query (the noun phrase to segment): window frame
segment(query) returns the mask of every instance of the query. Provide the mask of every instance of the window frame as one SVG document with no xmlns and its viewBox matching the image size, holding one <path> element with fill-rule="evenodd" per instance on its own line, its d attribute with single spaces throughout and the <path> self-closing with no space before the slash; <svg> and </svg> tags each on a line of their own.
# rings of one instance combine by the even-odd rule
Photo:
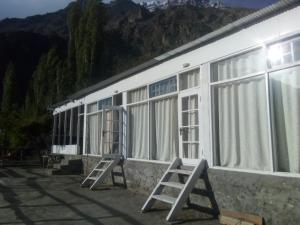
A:
<svg viewBox="0 0 300 225">
<path fill-rule="evenodd" d="M 276 171 L 277 155 L 274 133 L 273 115 L 274 111 L 271 105 L 272 94 L 270 82 L 270 74 L 273 72 L 279 71 L 296 67 L 300 66 L 300 60 L 291 62 L 293 63 L 284 64 L 271 68 L 268 57 L 268 50 L 271 45 L 278 44 L 283 44 L 288 42 L 292 42 L 298 40 L 300 41 L 300 32 L 298 31 L 297 33 L 291 34 L 284 37 L 278 38 L 275 40 L 266 42 L 259 45 L 253 46 L 249 48 L 208 62 L 209 68 L 208 77 L 209 75 L 209 91 L 208 95 L 209 101 L 210 132 L 211 156 L 212 168 L 220 170 L 234 171 L 245 172 L 256 174 L 266 174 L 278 176 L 300 177 L 300 173 L 284 172 Z M 223 84 L 236 82 L 240 80 L 252 78 L 258 76 L 264 76 L 265 80 L 266 88 L 267 105 L 268 117 L 268 125 L 269 147 L 270 161 L 271 167 L 270 171 L 257 170 L 251 169 L 247 169 L 224 167 L 216 165 L 215 156 L 216 158 L 216 150 L 214 134 L 214 111 L 215 105 L 213 99 L 213 88 Z M 259 48 L 263 49 L 265 69 L 261 71 L 241 77 L 227 80 L 223 81 L 212 82 L 212 75 L 213 73 L 212 68 L 213 64 L 226 59 L 248 53 L 249 51 L 253 51 Z M 291 47 L 292 54 L 294 55 L 293 47 Z"/>
</svg>

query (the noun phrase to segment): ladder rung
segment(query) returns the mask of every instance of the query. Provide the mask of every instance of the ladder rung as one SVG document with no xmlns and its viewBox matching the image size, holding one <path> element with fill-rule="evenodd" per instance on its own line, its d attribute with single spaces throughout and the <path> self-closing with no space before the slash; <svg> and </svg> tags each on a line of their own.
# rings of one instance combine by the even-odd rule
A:
<svg viewBox="0 0 300 225">
<path fill-rule="evenodd" d="M 174 204 L 176 202 L 176 198 L 166 195 L 153 195 L 152 198 L 153 198 L 160 201 L 171 204 Z"/>
<path fill-rule="evenodd" d="M 111 160 L 101 160 L 101 164 L 103 161 L 103 163 L 107 163 L 113 161 Z"/>
<path fill-rule="evenodd" d="M 162 185 L 175 188 L 182 189 L 183 189 L 185 185 L 181 183 L 175 182 L 161 182 L 161 186 Z"/>
<path fill-rule="evenodd" d="M 94 169 L 94 171 L 102 171 L 103 173 L 104 169 L 96 169 L 98 168 Z"/>
<path fill-rule="evenodd" d="M 193 171 L 188 170 L 176 169 L 173 169 L 169 170 L 169 172 L 174 173 L 182 174 L 187 175 L 191 175 Z"/>
<path fill-rule="evenodd" d="M 98 177 L 88 177 L 88 179 L 93 180 L 97 180 Z"/>
</svg>

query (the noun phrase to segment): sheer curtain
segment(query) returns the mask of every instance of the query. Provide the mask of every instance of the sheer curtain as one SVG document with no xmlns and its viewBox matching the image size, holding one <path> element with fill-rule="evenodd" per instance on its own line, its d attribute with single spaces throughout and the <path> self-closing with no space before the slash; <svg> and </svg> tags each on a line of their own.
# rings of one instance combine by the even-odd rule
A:
<svg viewBox="0 0 300 225">
<path fill-rule="evenodd" d="M 129 107 L 129 153 L 130 157 L 140 159 L 148 159 L 149 157 L 149 153 L 148 149 L 149 143 L 149 133 L 148 112 L 149 112 L 148 107 L 148 103 L 144 104 L 141 104 Z"/>
<path fill-rule="evenodd" d="M 87 149 L 89 154 L 99 155 L 100 153 L 100 147 L 101 129 L 101 122 L 102 122 L 101 118 L 102 118 L 100 114 L 96 114 L 88 116 L 88 136 L 87 134 L 88 140 L 88 144 L 87 142 L 88 149 Z"/>
<path fill-rule="evenodd" d="M 267 170 L 271 169 L 270 161 L 268 127 L 268 115 L 265 76 L 261 76 L 238 80 L 233 82 L 221 84 L 213 88 L 214 108 L 214 129 L 216 157 L 216 163 L 221 166 L 227 167 L 248 169 Z M 217 81 L 241 77 L 245 76 L 249 74 L 258 72 L 264 69 L 263 64 L 264 60 L 260 50 L 257 50 L 226 60 L 220 62 L 215 65 L 213 77 Z"/>
<path fill-rule="evenodd" d="M 300 173 L 300 67 L 296 67 L 276 72 L 270 74 L 272 103 L 273 110 L 274 134 L 276 143 L 277 155 L 277 171 Z"/>
<path fill-rule="evenodd" d="M 151 150 L 151 155 L 152 155 L 151 159 L 165 161 L 171 161 L 174 157 L 178 156 L 178 118 L 177 97 L 174 97 L 155 101 L 151 103 L 151 114 L 150 112 L 151 119 L 150 123 L 151 129 L 151 142 L 150 146 Z"/>
<path fill-rule="evenodd" d="M 266 99 L 265 82 L 264 77 L 249 80 L 245 80 L 238 83 L 224 86 L 215 89 L 215 97 L 217 98 L 216 113 L 216 134 L 218 141 L 219 162 L 220 166 L 239 168 L 263 170 L 270 170 L 270 157 L 269 150 L 268 127 L 267 104 Z"/>
<path fill-rule="evenodd" d="M 200 75 L 199 77 L 200 70 L 199 68 L 189 71 L 185 72 L 179 75 L 180 77 L 180 90 L 184 90 L 190 88 L 195 87 L 199 85 L 199 83 Z"/>
</svg>

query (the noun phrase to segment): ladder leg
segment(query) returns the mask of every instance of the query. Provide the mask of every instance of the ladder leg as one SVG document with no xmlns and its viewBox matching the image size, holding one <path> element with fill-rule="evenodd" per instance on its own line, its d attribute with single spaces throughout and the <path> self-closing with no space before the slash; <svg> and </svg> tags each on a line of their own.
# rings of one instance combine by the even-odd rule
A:
<svg viewBox="0 0 300 225">
<path fill-rule="evenodd" d="M 192 174 L 188 179 L 186 182 L 186 186 L 185 187 L 180 193 L 176 201 L 173 205 L 166 219 L 166 220 L 170 222 L 175 221 L 176 217 L 176 214 L 181 210 L 183 205 L 186 201 L 189 196 L 190 193 L 194 187 L 198 179 L 205 168 L 206 164 L 206 162 L 205 160 L 201 160 L 200 164 L 195 168 Z"/>
<path fill-rule="evenodd" d="M 127 184 L 124 170 L 123 165 L 122 163 L 121 168 L 123 180 L 124 188 L 127 189 Z"/>
<path fill-rule="evenodd" d="M 170 175 L 169 170 L 177 168 L 177 167 L 181 161 L 179 158 L 176 158 L 170 165 L 161 179 L 156 186 L 151 194 L 142 208 L 142 212 L 145 212 L 151 209 L 156 200 L 152 198 L 154 194 L 155 195 L 161 194 L 161 193 L 164 188 L 165 187 L 161 185 L 161 181 L 162 182 L 170 178 L 171 177 L 171 173 Z"/>
</svg>

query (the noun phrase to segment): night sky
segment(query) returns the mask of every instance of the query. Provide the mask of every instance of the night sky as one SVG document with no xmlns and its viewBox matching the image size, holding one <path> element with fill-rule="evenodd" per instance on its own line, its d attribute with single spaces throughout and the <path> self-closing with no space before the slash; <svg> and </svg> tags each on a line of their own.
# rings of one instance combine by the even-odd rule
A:
<svg viewBox="0 0 300 225">
<path fill-rule="evenodd" d="M 0 20 L 7 17 L 13 18 L 12 17 L 22 18 L 33 15 L 39 14 L 43 14 L 49 12 L 53 12 L 63 8 L 67 6 L 70 2 L 75 0 L 0 0 Z M 224 3 L 228 5 L 235 6 L 254 8 L 261 8 L 271 4 L 278 1 L 276 0 L 224 0 Z"/>
</svg>

